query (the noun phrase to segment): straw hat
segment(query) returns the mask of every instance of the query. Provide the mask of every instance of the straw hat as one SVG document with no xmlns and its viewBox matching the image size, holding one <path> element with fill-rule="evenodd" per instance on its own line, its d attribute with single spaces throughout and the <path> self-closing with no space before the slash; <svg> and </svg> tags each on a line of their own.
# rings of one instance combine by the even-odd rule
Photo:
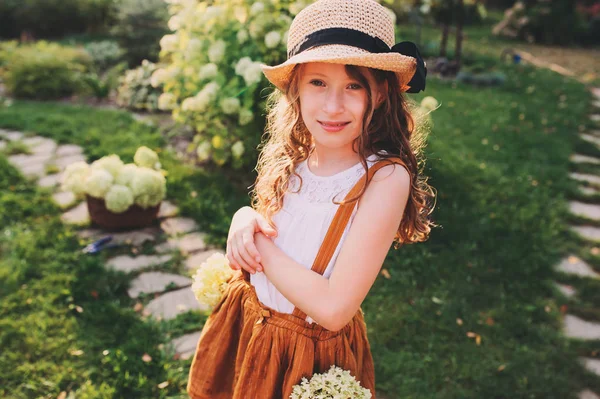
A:
<svg viewBox="0 0 600 399">
<path fill-rule="evenodd" d="M 407 41 L 395 44 L 394 23 L 386 8 L 373 0 L 319 0 L 305 8 L 295 17 L 289 29 L 287 45 L 287 59 L 284 63 L 274 66 L 260 65 L 267 79 L 282 91 L 286 90 L 292 70 L 296 64 L 312 62 L 324 62 L 362 66 L 396 72 L 400 85 L 399 90 L 411 93 L 416 93 L 425 89 L 426 66 L 415 44 Z"/>
</svg>

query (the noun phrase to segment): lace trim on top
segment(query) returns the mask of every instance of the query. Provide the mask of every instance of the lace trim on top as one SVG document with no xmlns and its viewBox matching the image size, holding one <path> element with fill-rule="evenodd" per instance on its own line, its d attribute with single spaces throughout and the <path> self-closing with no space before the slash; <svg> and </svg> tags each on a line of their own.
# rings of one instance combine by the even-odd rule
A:
<svg viewBox="0 0 600 399">
<path fill-rule="evenodd" d="M 345 196 L 364 174 L 365 170 L 363 166 L 360 162 L 351 167 L 332 176 L 318 176 L 311 172 L 307 165 L 307 159 L 297 165 L 296 171 L 302 178 L 302 185 L 301 190 L 297 195 L 311 203 L 327 203 L 331 204 L 334 200 L 339 201 L 343 200 Z M 295 193 L 298 189 L 300 182 L 298 176 L 292 175 L 290 181 L 289 190 Z M 379 160 L 378 154 L 373 154 L 367 158 L 367 163 L 370 167 Z"/>
</svg>

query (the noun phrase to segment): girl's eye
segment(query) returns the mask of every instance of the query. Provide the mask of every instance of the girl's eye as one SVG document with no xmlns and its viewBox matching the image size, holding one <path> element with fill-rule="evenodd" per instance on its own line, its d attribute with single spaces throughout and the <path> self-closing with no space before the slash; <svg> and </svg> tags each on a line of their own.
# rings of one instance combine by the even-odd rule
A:
<svg viewBox="0 0 600 399">
<path fill-rule="evenodd" d="M 310 84 L 315 86 L 319 87 L 324 84 L 323 83 L 321 80 L 318 80 L 314 79 L 309 82 Z M 353 90 L 358 90 L 362 89 L 362 86 L 358 84 L 354 83 L 349 85 L 352 89 Z"/>
</svg>

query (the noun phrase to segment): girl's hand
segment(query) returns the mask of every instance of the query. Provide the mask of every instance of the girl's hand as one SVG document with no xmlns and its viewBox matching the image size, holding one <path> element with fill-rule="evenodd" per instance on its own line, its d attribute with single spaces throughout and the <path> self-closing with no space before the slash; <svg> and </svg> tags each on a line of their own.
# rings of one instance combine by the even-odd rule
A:
<svg viewBox="0 0 600 399">
<path fill-rule="evenodd" d="M 277 231 L 268 223 L 266 219 L 252 208 L 247 206 L 242 208 L 235 213 L 230 226 L 227 243 L 226 255 L 232 269 L 239 270 L 242 268 L 251 274 L 258 272 L 262 272 L 261 258 L 254 241 L 254 233 L 261 232 L 269 237 L 273 237 L 277 235 Z"/>
</svg>

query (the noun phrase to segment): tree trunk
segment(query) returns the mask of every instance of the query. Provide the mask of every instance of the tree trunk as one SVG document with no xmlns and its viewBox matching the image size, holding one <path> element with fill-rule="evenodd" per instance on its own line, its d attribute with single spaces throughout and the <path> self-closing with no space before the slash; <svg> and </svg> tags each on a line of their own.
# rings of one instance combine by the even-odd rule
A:
<svg viewBox="0 0 600 399">
<path fill-rule="evenodd" d="M 457 73 L 460 68 L 461 64 L 462 50 L 463 38 L 464 10 L 464 0 L 457 0 L 456 19 L 456 37 L 455 60 L 457 69 Z"/>
<path fill-rule="evenodd" d="M 440 57 L 446 57 L 448 40 L 450 27 L 448 23 L 444 23 L 442 26 L 442 37 L 440 45 Z"/>
</svg>

